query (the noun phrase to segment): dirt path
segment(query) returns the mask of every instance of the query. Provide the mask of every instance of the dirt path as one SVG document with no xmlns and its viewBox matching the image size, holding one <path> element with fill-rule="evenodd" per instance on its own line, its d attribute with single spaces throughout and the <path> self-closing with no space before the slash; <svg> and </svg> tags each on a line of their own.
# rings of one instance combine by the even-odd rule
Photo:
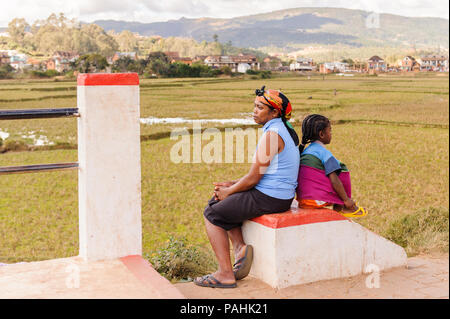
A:
<svg viewBox="0 0 450 319">
<path fill-rule="evenodd" d="M 248 277 L 238 283 L 238 287 L 234 289 L 218 289 L 199 287 L 191 283 L 176 283 L 176 287 L 187 298 L 194 298 L 205 299 L 209 298 L 226 299 L 240 298 L 245 299 L 261 299 L 268 298 L 272 299 L 335 298 L 353 299 L 358 298 L 366 298 L 371 299 L 380 298 L 384 299 L 391 298 L 420 298 L 449 298 L 449 255 L 439 256 L 440 257 L 422 256 L 409 258 L 407 268 L 397 268 L 381 273 L 379 279 L 379 288 L 367 288 L 366 281 L 375 285 L 376 281 L 370 279 L 367 274 L 348 278 L 323 281 L 280 289 L 274 289 L 258 279 Z"/>
</svg>

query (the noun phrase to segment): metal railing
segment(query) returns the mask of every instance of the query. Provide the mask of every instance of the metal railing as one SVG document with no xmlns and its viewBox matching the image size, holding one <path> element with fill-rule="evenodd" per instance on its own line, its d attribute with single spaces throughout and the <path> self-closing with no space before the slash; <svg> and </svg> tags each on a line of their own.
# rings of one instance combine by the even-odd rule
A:
<svg viewBox="0 0 450 319">
<path fill-rule="evenodd" d="M 78 112 L 78 108 L 61 108 L 59 109 L 38 109 L 16 110 L 0 110 L 0 120 L 7 120 L 26 119 L 49 118 L 72 117 L 77 117 L 79 116 Z"/>
<path fill-rule="evenodd" d="M 50 118 L 79 117 L 78 108 L 60 108 L 56 109 L 38 109 L 16 110 L 0 110 L 0 120 L 14 120 L 27 119 Z M 75 162 L 76 163 L 67 163 L 45 164 L 32 165 L 20 166 L 0 167 L 0 175 L 23 173 L 29 173 L 60 170 L 70 170 L 79 168 L 79 164 Z"/>
</svg>

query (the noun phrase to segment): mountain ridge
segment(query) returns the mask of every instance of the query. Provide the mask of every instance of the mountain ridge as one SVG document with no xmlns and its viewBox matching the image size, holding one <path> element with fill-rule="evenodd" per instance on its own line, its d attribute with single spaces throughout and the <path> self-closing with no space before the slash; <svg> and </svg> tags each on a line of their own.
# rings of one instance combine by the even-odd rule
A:
<svg viewBox="0 0 450 319">
<path fill-rule="evenodd" d="M 115 20 L 98 20 L 93 22 L 108 31 L 112 30 L 116 32 L 127 30 L 146 36 L 179 37 L 191 37 L 198 41 L 213 41 L 213 34 L 218 35 L 219 41 L 224 43 L 230 41 L 238 47 L 257 48 L 270 46 L 296 48 L 309 45 L 319 45 L 340 44 L 352 47 L 377 46 L 420 47 L 441 47 L 448 48 L 448 32 L 449 20 L 444 18 L 410 17 L 384 13 L 376 14 L 367 11 L 341 8 L 311 8 L 294 8 L 231 18 L 183 18 L 159 22 L 146 23 Z"/>
</svg>

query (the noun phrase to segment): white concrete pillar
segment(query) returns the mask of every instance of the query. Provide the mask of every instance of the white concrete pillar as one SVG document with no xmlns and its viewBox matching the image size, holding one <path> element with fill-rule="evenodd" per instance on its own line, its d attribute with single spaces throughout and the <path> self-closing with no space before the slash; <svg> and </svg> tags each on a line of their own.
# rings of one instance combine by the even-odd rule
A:
<svg viewBox="0 0 450 319">
<path fill-rule="evenodd" d="M 139 84 L 138 75 L 134 73 L 126 74 L 82 74 L 78 75 L 77 102 L 80 116 L 78 120 L 79 202 L 79 237 L 80 243 L 79 255 L 88 261 L 119 258 L 125 256 L 142 254 L 141 191 Z"/>
</svg>

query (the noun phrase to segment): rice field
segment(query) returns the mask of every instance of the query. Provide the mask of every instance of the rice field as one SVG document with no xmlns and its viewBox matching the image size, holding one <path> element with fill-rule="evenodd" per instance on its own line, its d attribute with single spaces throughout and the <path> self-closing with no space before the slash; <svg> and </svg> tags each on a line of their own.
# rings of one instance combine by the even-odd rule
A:
<svg viewBox="0 0 450 319">
<path fill-rule="evenodd" d="M 293 106 L 293 123 L 299 135 L 301 118 L 311 113 L 320 113 L 330 118 L 333 124 L 333 139 L 329 149 L 350 168 L 352 176 L 352 193 L 357 202 L 369 209 L 369 216 L 357 221 L 366 227 L 403 245 L 409 254 L 448 252 L 449 170 L 449 75 L 420 74 L 413 76 L 368 76 L 340 77 L 334 76 L 284 77 L 261 80 L 246 78 L 202 79 L 161 79 L 141 80 L 141 117 L 200 119 L 219 119 L 248 118 L 253 106 L 254 90 L 265 84 L 268 88 L 281 89 L 289 98 Z M 170 159 L 170 149 L 177 142 L 169 138 L 171 130 L 178 127 L 193 128 L 191 123 L 141 124 L 142 150 L 142 206 L 144 254 L 150 254 L 165 245 L 170 236 L 182 238 L 206 251 L 210 250 L 203 224 L 202 211 L 211 195 L 213 182 L 239 178 L 247 172 L 250 163 L 173 163 Z M 0 176 L 0 262 L 33 261 L 78 255 L 78 228 L 77 173 L 73 171 Z M 29 134 L 44 136 L 56 147 L 35 146 L 32 151 L 10 151 L 0 154 L 0 166 L 77 161 L 76 138 L 76 119 L 0 121 L 0 137 L 8 136 L 6 140 L 20 140 L 27 145 L 35 143 Z M 76 83 L 43 81 L 0 81 L 0 109 L 76 107 Z M 231 124 L 205 123 L 202 128 L 212 127 L 223 128 Z"/>
</svg>

